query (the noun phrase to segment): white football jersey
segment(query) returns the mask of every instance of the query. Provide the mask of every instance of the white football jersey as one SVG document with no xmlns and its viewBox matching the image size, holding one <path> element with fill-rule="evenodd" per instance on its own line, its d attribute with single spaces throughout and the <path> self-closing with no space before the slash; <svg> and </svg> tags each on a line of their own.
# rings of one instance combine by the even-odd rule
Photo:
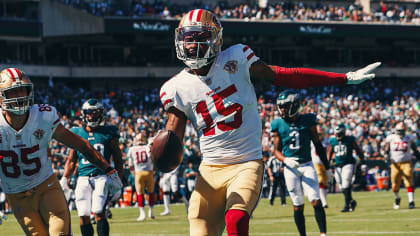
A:
<svg viewBox="0 0 420 236">
<path fill-rule="evenodd" d="M 394 134 L 390 134 L 392 135 L 387 136 L 385 142 L 390 143 L 390 152 L 391 158 L 395 163 L 410 161 L 412 158 L 411 149 L 410 144 L 414 141 L 414 137 L 409 135 L 405 135 L 402 139 L 399 135 Z"/>
<path fill-rule="evenodd" d="M 4 191 L 7 193 L 17 193 L 26 191 L 37 186 L 43 182 L 53 174 L 52 165 L 48 155 L 48 144 L 53 134 L 60 123 L 60 119 L 55 108 L 45 104 L 35 104 L 30 108 L 28 120 L 21 130 L 17 131 L 11 127 L 2 114 L 2 110 L 0 108 L 0 163 L 1 167 L 0 172 L 0 177 L 2 181 Z"/>
<path fill-rule="evenodd" d="M 312 141 L 311 142 L 311 152 L 312 162 L 315 164 L 323 164 L 323 163 L 320 158 L 316 151 L 315 145 L 314 145 Z M 329 143 L 329 139 L 327 138 L 325 138 L 322 142 L 323 147 L 324 147 L 326 151 L 330 145 Z"/>
<path fill-rule="evenodd" d="M 177 74 L 163 85 L 160 92 L 160 97 L 165 110 L 174 107 L 182 111 L 191 122 L 198 133 L 200 142 L 200 147 L 203 157 L 203 162 L 211 164 L 233 164 L 262 158 L 261 135 L 261 123 L 258 111 L 255 91 L 250 79 L 249 69 L 251 65 L 259 59 L 249 47 L 245 45 L 237 44 L 223 51 L 218 55 L 206 76 L 198 76 L 190 73 L 186 69 Z"/>
<path fill-rule="evenodd" d="M 127 154 L 129 162 L 129 166 L 134 166 L 135 172 L 142 171 L 153 171 L 153 164 L 151 159 L 148 155 L 146 150 L 147 146 L 148 145 L 140 145 L 138 146 L 134 146 L 130 148 Z"/>
</svg>

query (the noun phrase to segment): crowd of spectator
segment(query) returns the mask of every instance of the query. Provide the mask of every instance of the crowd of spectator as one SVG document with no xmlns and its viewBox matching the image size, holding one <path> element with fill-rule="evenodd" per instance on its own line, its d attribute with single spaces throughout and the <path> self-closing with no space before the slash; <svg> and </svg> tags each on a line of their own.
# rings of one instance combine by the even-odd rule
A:
<svg viewBox="0 0 420 236">
<path fill-rule="evenodd" d="M 368 160 L 368 169 L 377 169 L 381 171 L 387 168 L 384 156 L 384 146 L 385 136 L 390 135 L 397 121 L 404 121 L 409 128 L 409 133 L 418 136 L 420 132 L 420 93 L 417 89 L 420 85 L 420 81 L 406 80 L 399 81 L 391 80 L 380 80 L 357 86 L 329 87 L 299 90 L 303 98 L 303 107 L 302 112 L 316 113 L 320 124 L 325 132 L 324 137 L 329 138 L 333 133 L 334 127 L 342 121 L 347 127 L 347 134 L 355 136 L 364 153 Z M 41 103 L 48 103 L 54 105 L 62 115 L 62 122 L 67 127 L 78 126 L 82 125 L 80 107 L 84 100 L 91 97 L 100 98 L 107 108 L 107 122 L 120 128 L 120 147 L 122 151 L 124 160 L 127 160 L 126 155 L 128 149 L 133 143 L 134 137 L 142 130 L 146 130 L 149 137 L 153 137 L 159 129 L 163 129 L 166 122 L 167 116 L 160 103 L 157 89 L 114 90 L 99 92 L 87 91 L 81 88 L 77 89 L 71 89 L 63 84 L 59 84 L 47 89 L 38 90 L 35 97 Z M 270 122 L 279 116 L 275 103 L 277 94 L 282 90 L 278 87 L 260 88 L 258 101 L 263 126 L 262 135 L 263 151 L 272 156 L 272 144 L 270 134 Z M 185 154 L 182 169 L 186 168 L 190 161 L 197 167 L 201 159 L 197 135 L 192 125 L 188 123 L 184 142 Z M 62 173 L 64 162 L 69 150 L 56 142 L 51 142 L 51 158 L 58 175 Z M 420 146 L 420 137 L 418 137 L 416 146 Z M 128 171 L 127 161 L 125 165 Z"/>
<path fill-rule="evenodd" d="M 190 10 L 199 8 L 213 11 L 219 18 L 224 19 L 263 20 L 286 21 L 333 21 L 354 22 L 409 23 L 420 24 L 420 7 L 407 5 L 407 3 L 387 3 L 382 1 L 371 6 L 370 12 L 364 10 L 360 0 L 357 0 L 352 3 L 345 1 L 332 3 L 314 2 L 307 1 L 303 2 L 289 1 L 271 1 L 265 6 L 258 5 L 258 1 L 254 4 L 234 4 L 227 1 L 215 1 L 207 4 L 200 1 L 195 1 L 191 4 L 184 4 L 173 1 L 149 0 L 135 0 L 131 1 L 131 5 L 125 9 L 115 1 L 111 0 L 92 1 L 80 0 L 57 0 L 69 5 L 86 11 L 92 14 L 100 16 L 119 16 L 142 17 L 179 18 L 185 13 Z"/>
</svg>

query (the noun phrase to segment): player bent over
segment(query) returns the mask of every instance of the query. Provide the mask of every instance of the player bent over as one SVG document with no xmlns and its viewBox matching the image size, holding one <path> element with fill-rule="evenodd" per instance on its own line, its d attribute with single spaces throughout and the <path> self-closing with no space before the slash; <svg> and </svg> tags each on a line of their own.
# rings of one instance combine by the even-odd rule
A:
<svg viewBox="0 0 420 236">
<path fill-rule="evenodd" d="M 237 44 L 222 51 L 222 27 L 220 21 L 212 12 L 201 9 L 195 9 L 184 15 L 175 31 L 175 42 L 177 57 L 188 66 L 168 81 L 161 87 L 160 96 L 163 105 L 168 114 L 167 130 L 173 130 L 183 141 L 187 120 L 190 120 L 198 133 L 203 159 L 200 166 L 195 189 L 191 195 L 188 216 L 190 224 L 190 235 L 196 236 L 205 235 L 221 235 L 225 225 L 228 235 L 248 235 L 249 219 L 257 204 L 261 190 L 264 167 L 262 159 L 261 130 L 262 131 L 255 92 L 251 79 L 265 79 L 279 86 L 298 88 L 348 83 L 357 84 L 374 77 L 370 72 L 381 63 L 373 64 L 363 69 L 345 74 L 325 72 L 304 68 L 287 68 L 267 65 L 258 58 L 249 46 Z"/>
<path fill-rule="evenodd" d="M 46 104 L 33 104 L 33 85 L 25 73 L 16 68 L 8 68 L 0 72 L 0 97 L 1 101 L 0 118 L 0 176 L 3 188 L 15 216 L 26 235 L 72 235 L 70 215 L 62 189 L 57 178 L 53 173 L 52 165 L 47 153 L 49 141 L 53 138 L 62 143 L 83 153 L 89 161 L 109 175 L 109 180 L 115 188 L 123 186 L 115 170 L 110 166 L 99 152 L 90 145 L 88 141 L 68 130 L 61 124 L 59 116 L 55 108 Z"/>
</svg>

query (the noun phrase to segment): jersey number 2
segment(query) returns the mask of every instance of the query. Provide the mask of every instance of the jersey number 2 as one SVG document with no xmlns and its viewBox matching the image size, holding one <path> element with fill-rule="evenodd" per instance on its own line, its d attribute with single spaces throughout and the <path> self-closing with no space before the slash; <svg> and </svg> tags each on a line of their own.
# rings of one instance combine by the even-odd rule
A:
<svg viewBox="0 0 420 236">
<path fill-rule="evenodd" d="M 21 175 L 21 171 L 25 176 L 30 176 L 40 171 L 41 165 L 41 160 L 37 157 L 29 159 L 28 155 L 36 152 L 40 149 L 38 144 L 30 148 L 24 148 L 20 149 L 21 160 L 23 164 L 28 165 L 35 164 L 35 167 L 31 169 L 25 169 L 22 171 L 18 164 L 19 162 L 19 156 L 15 151 L 11 150 L 0 150 L 0 161 L 2 170 L 5 176 L 11 178 L 17 178 Z M 11 161 L 6 163 L 5 159 L 7 157 L 9 157 Z"/>
<path fill-rule="evenodd" d="M 235 103 L 227 107 L 226 108 L 222 100 L 228 97 L 237 92 L 237 87 L 233 83 L 232 85 L 218 93 L 212 95 L 213 100 L 217 111 L 220 115 L 225 116 L 231 115 L 232 113 L 236 112 L 234 116 L 234 120 L 230 122 L 221 121 L 216 123 L 216 125 L 220 130 L 224 131 L 228 131 L 236 129 L 240 127 L 242 123 L 242 112 L 243 106 L 237 103 Z M 205 101 L 200 101 L 196 107 L 196 112 L 201 114 L 205 122 L 206 126 L 203 130 L 204 136 L 215 135 L 214 121 L 209 112 L 208 107 Z"/>
</svg>

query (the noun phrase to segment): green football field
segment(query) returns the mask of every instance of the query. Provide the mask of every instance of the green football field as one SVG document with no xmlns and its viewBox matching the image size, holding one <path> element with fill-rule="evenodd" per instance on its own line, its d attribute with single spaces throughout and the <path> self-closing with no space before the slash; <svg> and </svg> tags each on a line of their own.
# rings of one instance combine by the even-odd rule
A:
<svg viewBox="0 0 420 236">
<path fill-rule="evenodd" d="M 409 210 L 405 191 L 400 192 L 402 201 L 400 210 L 392 210 L 393 192 L 364 192 L 354 193 L 354 197 L 358 202 L 358 206 L 355 212 L 345 213 L 340 212 L 343 206 L 343 196 L 341 193 L 328 195 L 329 206 L 326 210 L 329 236 L 340 235 L 420 235 L 420 198 L 416 198 L 417 209 Z M 159 205 L 155 207 L 156 220 L 147 219 L 143 222 L 137 222 L 138 208 L 124 208 L 112 209 L 113 217 L 110 221 L 111 235 L 188 235 L 189 230 L 185 206 L 181 204 L 171 205 L 172 214 L 168 216 L 160 216 L 159 213 L 163 211 L 163 206 Z M 270 206 L 267 199 L 262 199 L 250 222 L 250 235 L 298 235 L 294 222 L 290 199 L 287 198 L 287 206 L 283 207 L 279 204 L 280 200 L 276 199 L 274 206 Z M 0 236 L 24 235 L 13 216 L 9 215 L 9 219 L 0 226 Z M 315 221 L 313 209 L 307 202 L 305 212 L 308 235 L 320 235 Z M 72 211 L 73 231 L 75 235 L 80 235 L 79 220 L 75 211 Z"/>
</svg>

